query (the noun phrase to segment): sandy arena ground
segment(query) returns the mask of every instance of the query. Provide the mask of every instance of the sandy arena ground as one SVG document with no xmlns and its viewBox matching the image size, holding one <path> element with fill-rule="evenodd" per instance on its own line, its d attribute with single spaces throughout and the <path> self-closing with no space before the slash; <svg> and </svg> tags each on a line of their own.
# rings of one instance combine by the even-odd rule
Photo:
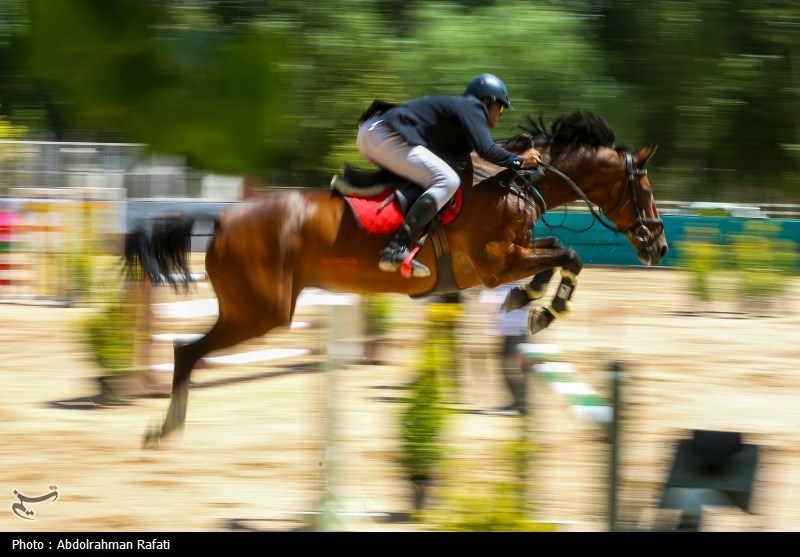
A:
<svg viewBox="0 0 800 557">
<path fill-rule="evenodd" d="M 425 301 L 396 296 L 395 326 L 380 351 L 382 365 L 354 365 L 332 371 L 321 354 L 325 339 L 313 330 L 278 331 L 229 351 L 309 346 L 315 354 L 283 361 L 201 369 L 194 373 L 186 429 L 156 451 L 140 448 L 145 428 L 162 420 L 168 399 L 140 396 L 123 405 L 105 405 L 94 380 L 100 372 L 81 340 L 78 323 L 96 307 L 63 308 L 1 303 L 0 374 L 5 385 L 0 413 L 0 531 L 204 531 L 289 530 L 309 527 L 327 488 L 340 523 L 324 522 L 332 529 L 412 531 L 429 527 L 409 520 L 410 489 L 398 464 L 398 414 L 425 329 L 420 326 Z M 731 300 L 700 304 L 690 297 L 687 275 L 677 270 L 585 268 L 574 298 L 574 313 L 540 334 L 535 342 L 555 344 L 595 390 L 607 392 L 609 361 L 619 359 L 624 367 L 619 504 L 619 519 L 626 529 L 651 529 L 664 515 L 655 510 L 676 442 L 693 429 L 738 431 L 761 451 L 750 515 L 733 508 L 707 508 L 703 530 L 800 531 L 800 281 L 771 306 L 748 307 Z M 533 379 L 533 411 L 528 423 L 537 447 L 531 463 L 531 510 L 537 520 L 556 522 L 563 531 L 606 531 L 609 447 L 597 426 L 580 420 L 546 383 Z M 449 466 L 471 482 L 488 482 L 502 476 L 501 444 L 515 438 L 521 418 L 476 413 L 508 402 L 492 351 L 498 339 L 486 333 L 495 307 L 478 302 L 478 291 L 465 292 L 460 354 L 463 363 L 448 432 Z M 158 317 L 154 332 L 201 332 L 213 318 L 202 316 L 193 320 Z M 30 498 L 46 494 L 50 485 L 57 485 L 58 500 L 27 504 L 37 520 L 24 520 L 13 513 L 14 489 Z M 189 295 L 157 290 L 158 304 L 212 296 L 201 284 Z M 330 309 L 306 305 L 295 319 L 324 322 Z M 168 344 L 153 345 L 152 363 L 171 363 Z M 447 477 L 435 491 L 431 505 L 443 505 Z M 326 455 L 322 440 L 332 435 L 336 442 Z M 170 375 L 161 373 L 156 380 L 166 386 Z"/>
</svg>

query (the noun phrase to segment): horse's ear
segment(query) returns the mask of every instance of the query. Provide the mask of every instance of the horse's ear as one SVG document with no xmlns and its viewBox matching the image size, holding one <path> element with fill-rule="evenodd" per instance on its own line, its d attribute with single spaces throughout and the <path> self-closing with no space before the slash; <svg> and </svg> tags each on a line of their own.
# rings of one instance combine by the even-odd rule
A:
<svg viewBox="0 0 800 557">
<path fill-rule="evenodd" d="M 650 159 L 655 153 L 658 146 L 653 144 L 639 150 L 636 156 L 637 166 L 641 168 L 644 168 Z"/>
</svg>

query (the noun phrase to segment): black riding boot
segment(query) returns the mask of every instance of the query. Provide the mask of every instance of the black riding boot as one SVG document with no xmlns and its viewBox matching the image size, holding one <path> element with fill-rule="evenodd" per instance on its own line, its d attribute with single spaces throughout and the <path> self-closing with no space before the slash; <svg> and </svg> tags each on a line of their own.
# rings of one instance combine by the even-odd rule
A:
<svg viewBox="0 0 800 557">
<path fill-rule="evenodd" d="M 405 220 L 394 238 L 382 252 L 379 264 L 381 270 L 387 272 L 396 272 L 404 260 L 409 256 L 412 243 L 437 214 L 436 202 L 432 196 L 426 193 L 416 200 L 408 212 Z M 430 275 L 430 269 L 415 260 L 412 263 L 412 274 L 416 277 L 426 277 Z"/>
</svg>

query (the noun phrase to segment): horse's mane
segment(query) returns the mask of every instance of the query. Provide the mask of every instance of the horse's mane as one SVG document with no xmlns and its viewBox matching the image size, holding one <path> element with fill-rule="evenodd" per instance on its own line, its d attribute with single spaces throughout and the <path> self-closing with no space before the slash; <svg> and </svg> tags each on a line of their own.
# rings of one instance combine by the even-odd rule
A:
<svg viewBox="0 0 800 557">
<path fill-rule="evenodd" d="M 566 114 L 559 117 L 552 122 L 548 130 L 541 116 L 538 121 L 526 115 L 527 124 L 518 126 L 533 140 L 543 140 L 545 144 L 551 146 L 551 155 L 554 159 L 559 153 L 572 150 L 581 147 L 602 147 L 615 148 L 615 134 L 609 123 L 602 117 L 591 112 L 575 111 L 570 114 Z"/>
<path fill-rule="evenodd" d="M 520 153 L 536 144 L 539 151 L 549 147 L 550 160 L 554 160 L 563 155 L 568 155 L 582 148 L 608 147 L 619 151 L 620 147 L 615 146 L 615 132 L 604 118 L 591 112 L 578 110 L 557 118 L 547 127 L 541 115 L 537 121 L 528 115 L 524 116 L 528 123 L 517 125 L 524 133 L 509 139 L 498 140 L 498 144 L 515 153 Z M 478 183 L 488 176 L 492 176 L 503 169 L 482 159 L 473 152 L 472 159 L 475 170 L 474 183 Z"/>
</svg>

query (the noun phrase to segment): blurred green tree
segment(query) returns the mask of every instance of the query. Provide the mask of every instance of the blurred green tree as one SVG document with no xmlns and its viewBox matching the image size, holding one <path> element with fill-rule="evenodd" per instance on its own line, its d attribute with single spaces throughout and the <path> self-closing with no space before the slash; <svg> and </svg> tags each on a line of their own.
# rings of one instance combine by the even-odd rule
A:
<svg viewBox="0 0 800 557">
<path fill-rule="evenodd" d="M 60 98 L 68 101 L 61 114 L 71 128 L 119 131 L 127 141 L 147 142 L 156 150 L 187 155 L 189 163 L 220 171 L 238 172 L 272 163 L 276 150 L 269 148 L 275 135 L 283 136 L 281 112 L 281 77 L 275 62 L 286 39 L 274 30 L 252 25 L 230 32 L 199 3 L 81 0 L 67 0 L 57 3 L 40 0 L 31 0 L 32 71 Z"/>
<path fill-rule="evenodd" d="M 149 144 L 156 150 L 185 155 L 195 169 L 263 175 L 270 184 L 286 186 L 322 185 L 344 160 L 366 164 L 355 149 L 355 119 L 374 98 L 397 101 L 430 93 L 459 93 L 472 76 L 487 71 L 500 75 L 508 85 L 517 111 L 507 114 L 496 131 L 499 137 L 511 135 L 527 113 L 548 122 L 563 113 L 583 108 L 603 115 L 615 128 L 619 142 L 634 147 L 656 142 L 661 148 L 652 166 L 655 187 L 661 199 L 800 203 L 800 3 L 751 4 L 741 0 L 663 0 L 645 5 L 627 0 L 590 0 L 478 2 L 474 0 L 403 1 L 397 0 L 341 0 L 335 4 L 286 0 L 59 0 L 0 0 L 0 112 L 35 138 L 131 141 Z"/>
<path fill-rule="evenodd" d="M 718 0 L 668 0 L 644 4 L 623 0 L 609 0 L 599 3 L 603 17 L 592 20 L 612 77 L 636 92 L 637 123 L 631 129 L 633 139 L 655 138 L 661 146 L 658 159 L 667 162 L 658 168 L 670 184 L 672 198 L 766 202 L 784 202 L 789 198 L 798 199 L 800 160 L 798 114 L 800 87 L 797 77 L 800 57 L 800 4 L 786 2 L 759 4 L 737 0 L 722 3 Z"/>
</svg>

